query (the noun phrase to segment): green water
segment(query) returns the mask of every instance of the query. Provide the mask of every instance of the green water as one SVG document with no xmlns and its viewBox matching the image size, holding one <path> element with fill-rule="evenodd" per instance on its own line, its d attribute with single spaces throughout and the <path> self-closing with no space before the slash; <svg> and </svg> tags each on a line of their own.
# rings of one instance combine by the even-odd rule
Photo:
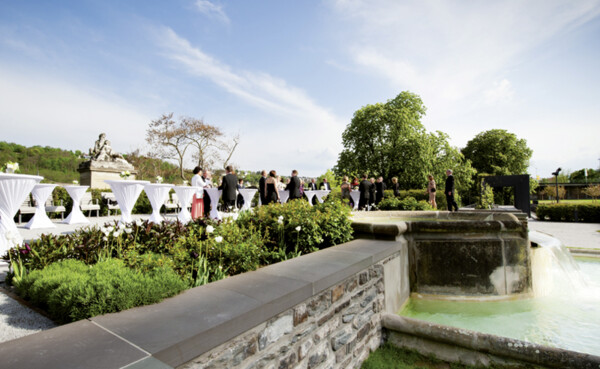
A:
<svg viewBox="0 0 600 369">
<path fill-rule="evenodd" d="M 514 301 L 474 302 L 411 300 L 399 315 L 428 321 L 527 341 L 600 356 L 600 262 L 592 259 L 578 259 L 577 262 L 586 284 L 578 289 L 560 278 L 549 296 Z M 551 272 L 560 275 L 559 269 Z"/>
</svg>

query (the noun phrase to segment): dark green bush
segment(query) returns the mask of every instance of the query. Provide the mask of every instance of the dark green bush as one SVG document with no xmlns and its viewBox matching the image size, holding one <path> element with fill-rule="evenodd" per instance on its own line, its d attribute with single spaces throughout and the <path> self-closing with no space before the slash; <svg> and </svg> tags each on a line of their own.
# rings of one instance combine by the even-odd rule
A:
<svg viewBox="0 0 600 369">
<path fill-rule="evenodd" d="M 430 210 L 432 209 L 428 202 L 424 200 L 418 201 L 414 198 L 410 196 L 402 199 L 393 197 L 388 198 L 384 198 L 380 203 L 378 207 L 382 210 L 412 210 L 410 211 L 419 210 Z"/>
<path fill-rule="evenodd" d="M 562 221 L 572 222 L 574 221 L 583 222 L 600 223 L 600 203 L 594 204 L 576 204 L 561 203 L 557 204 L 541 204 L 537 205 L 536 214 L 539 220 Z"/>
<path fill-rule="evenodd" d="M 55 321 L 63 323 L 80 320 L 94 316 L 128 309 L 137 306 L 155 303 L 180 292 L 186 288 L 186 284 L 169 268 L 155 268 L 145 273 L 135 271 L 125 266 L 121 260 L 113 259 L 107 259 L 90 266 L 76 260 L 67 260 L 56 262 L 41 270 L 34 271 L 25 276 L 17 288 L 20 295 L 46 310 Z"/>
</svg>

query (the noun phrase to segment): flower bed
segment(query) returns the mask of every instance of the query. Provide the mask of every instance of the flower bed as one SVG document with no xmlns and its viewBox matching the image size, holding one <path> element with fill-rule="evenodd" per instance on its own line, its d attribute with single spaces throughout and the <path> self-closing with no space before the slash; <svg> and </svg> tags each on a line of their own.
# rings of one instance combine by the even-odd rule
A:
<svg viewBox="0 0 600 369">
<path fill-rule="evenodd" d="M 126 225 L 107 225 L 103 227 L 85 228 L 68 235 L 45 235 L 31 244 L 9 250 L 9 255 L 16 267 L 7 280 L 17 286 L 17 292 L 42 308 L 50 309 L 50 302 L 43 291 L 32 292 L 33 286 L 46 285 L 49 291 L 57 286 L 46 281 L 55 277 L 56 271 L 44 273 L 60 261 L 61 275 L 69 275 L 69 268 L 74 273 L 80 270 L 82 265 L 92 266 L 118 258 L 119 263 L 145 278 L 145 284 L 162 283 L 169 277 L 164 275 L 157 280 L 147 277 L 160 270 L 168 270 L 176 275 L 186 288 L 197 286 L 303 254 L 349 241 L 352 233 L 349 208 L 336 199 L 332 199 L 313 207 L 305 201 L 293 201 L 283 205 L 273 204 L 235 215 L 221 222 L 199 220 L 188 224 L 170 223 L 154 224 L 140 221 Z M 131 307 L 129 303 L 115 304 L 107 302 L 101 309 L 92 304 L 81 303 L 77 308 L 77 313 L 64 313 L 67 308 L 54 308 L 47 311 L 58 321 L 70 321 Z M 111 268 L 100 268 L 98 272 L 92 273 L 95 277 L 77 277 L 85 282 L 86 288 L 72 287 L 76 295 L 88 296 L 104 289 L 99 286 L 113 283 L 99 277 Z M 137 298 L 143 303 L 156 302 L 152 299 Z M 79 264 L 63 263 L 68 259 L 76 259 Z M 162 293 L 159 289 L 154 289 L 152 295 L 158 295 Z M 167 290 L 180 291 L 175 287 L 168 287 Z"/>
</svg>

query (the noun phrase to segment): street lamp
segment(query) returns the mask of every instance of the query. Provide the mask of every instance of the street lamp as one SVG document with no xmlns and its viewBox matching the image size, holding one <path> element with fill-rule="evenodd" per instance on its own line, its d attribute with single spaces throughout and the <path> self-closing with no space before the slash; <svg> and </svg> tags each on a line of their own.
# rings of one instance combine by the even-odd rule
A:
<svg viewBox="0 0 600 369">
<path fill-rule="evenodd" d="M 556 194 L 556 198 L 558 204 L 559 203 L 559 199 L 558 182 L 558 176 L 561 170 L 560 166 L 556 171 L 551 174 L 554 176 L 555 176 Z"/>
</svg>

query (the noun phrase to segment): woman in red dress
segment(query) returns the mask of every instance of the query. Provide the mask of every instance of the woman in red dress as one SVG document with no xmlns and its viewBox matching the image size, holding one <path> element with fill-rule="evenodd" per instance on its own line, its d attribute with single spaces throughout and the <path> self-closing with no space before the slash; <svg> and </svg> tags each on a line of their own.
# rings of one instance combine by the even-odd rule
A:
<svg viewBox="0 0 600 369">
<path fill-rule="evenodd" d="M 203 196 L 205 184 L 202 178 L 202 169 L 198 166 L 196 166 L 193 171 L 194 175 L 192 178 L 192 186 L 199 188 L 193 196 L 191 216 L 193 220 L 203 217 Z"/>
</svg>

